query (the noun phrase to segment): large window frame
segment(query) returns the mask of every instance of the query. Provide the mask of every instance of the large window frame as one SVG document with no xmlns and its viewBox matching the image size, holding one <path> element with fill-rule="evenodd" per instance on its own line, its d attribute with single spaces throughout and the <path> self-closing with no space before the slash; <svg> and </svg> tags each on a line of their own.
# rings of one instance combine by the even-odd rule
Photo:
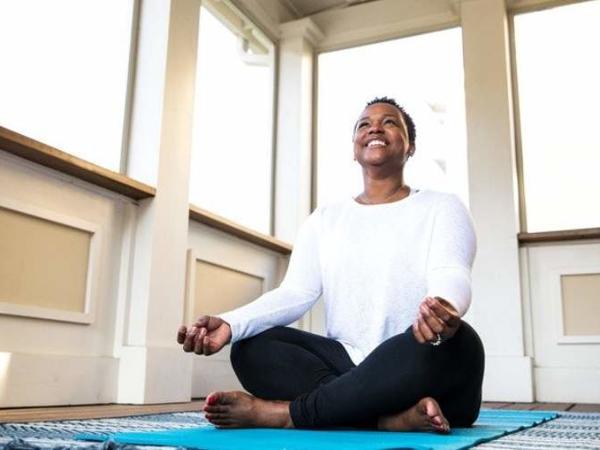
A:
<svg viewBox="0 0 600 450">
<path fill-rule="evenodd" d="M 74 165 L 93 167 L 103 172 L 109 172 L 127 177 L 127 163 L 129 155 L 129 137 L 131 128 L 132 114 L 132 103 L 135 78 L 135 71 L 140 18 L 140 2 L 143 0 L 132 0 L 131 5 L 131 14 L 129 30 L 127 65 L 125 77 L 125 88 L 123 100 L 123 116 L 121 125 L 120 136 L 116 136 L 120 141 L 118 167 L 112 168 L 106 167 L 93 162 L 80 154 L 76 154 L 59 150 L 62 158 L 71 156 L 77 164 Z M 44 143 L 28 138 L 14 130 L 3 128 L 6 133 L 10 135 L 14 135 L 29 139 L 39 147 L 41 145 L 48 149 L 53 147 Z M 48 166 L 56 165 L 56 160 Z M 42 155 L 41 159 L 45 159 Z"/>
<path fill-rule="evenodd" d="M 524 160 L 520 110 L 520 102 L 517 67 L 515 24 L 515 17 L 522 14 L 533 13 L 584 2 L 588 0 L 561 0 L 557 1 L 549 1 L 537 4 L 526 2 L 522 5 L 507 9 L 509 36 L 509 53 L 511 73 L 511 89 L 513 109 L 513 116 L 515 151 L 515 164 L 517 178 L 519 225 L 518 239 L 520 244 L 528 244 L 554 242 L 581 240 L 600 239 L 600 226 L 591 228 L 560 229 L 545 231 L 529 232 L 527 222 L 527 203 L 525 193 Z"/>
<path fill-rule="evenodd" d="M 269 192 L 267 201 L 269 210 L 268 225 L 266 232 L 256 230 L 240 223 L 234 219 L 222 216 L 219 212 L 211 211 L 195 203 L 190 198 L 190 217 L 205 223 L 215 225 L 215 219 L 220 221 L 222 226 L 218 227 L 224 231 L 232 232 L 233 227 L 237 229 L 240 235 L 244 235 L 252 241 L 251 236 L 264 236 L 267 248 L 274 241 L 276 246 L 285 244 L 274 238 L 276 210 L 275 198 L 276 194 L 277 135 L 278 93 L 279 53 L 279 44 L 277 39 L 243 10 L 239 8 L 229 0 L 203 0 L 201 5 L 234 34 L 247 38 L 247 44 L 249 48 L 263 45 L 247 30 L 248 24 L 270 41 L 272 52 L 272 63 L 270 79 L 271 106 L 269 138 L 270 144 Z M 202 211 L 206 216 L 201 221 Z M 248 55 L 248 59 L 252 59 L 252 55 Z"/>
</svg>

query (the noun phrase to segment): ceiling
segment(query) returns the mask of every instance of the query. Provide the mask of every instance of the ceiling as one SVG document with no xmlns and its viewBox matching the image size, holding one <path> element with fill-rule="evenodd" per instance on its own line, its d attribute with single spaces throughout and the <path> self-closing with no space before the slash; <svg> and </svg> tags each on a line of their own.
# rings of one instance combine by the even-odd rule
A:
<svg viewBox="0 0 600 450">
<path fill-rule="evenodd" d="M 375 0 L 281 0 L 281 3 L 285 4 L 298 18 L 306 17 L 319 12 L 335 9 L 339 9 L 351 6 L 356 4 L 369 2 Z"/>
</svg>

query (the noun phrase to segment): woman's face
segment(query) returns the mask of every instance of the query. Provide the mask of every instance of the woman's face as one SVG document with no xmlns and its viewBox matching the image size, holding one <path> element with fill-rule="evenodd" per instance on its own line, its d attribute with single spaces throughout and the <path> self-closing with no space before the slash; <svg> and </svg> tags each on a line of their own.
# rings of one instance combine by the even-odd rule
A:
<svg viewBox="0 0 600 450">
<path fill-rule="evenodd" d="M 354 157 L 362 167 L 387 165 L 402 168 L 412 149 L 409 143 L 406 125 L 399 110 L 393 106 L 385 103 L 376 103 L 367 107 L 363 112 L 356 123 L 353 137 L 354 149 Z"/>
</svg>

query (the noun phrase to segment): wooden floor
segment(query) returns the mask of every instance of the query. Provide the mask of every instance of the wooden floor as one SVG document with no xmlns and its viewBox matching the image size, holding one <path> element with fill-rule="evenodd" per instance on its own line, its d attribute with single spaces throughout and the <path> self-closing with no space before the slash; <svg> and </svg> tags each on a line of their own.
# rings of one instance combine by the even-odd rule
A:
<svg viewBox="0 0 600 450">
<path fill-rule="evenodd" d="M 177 403 L 153 405 L 118 405 L 114 404 L 104 405 L 71 406 L 55 407 L 27 408 L 18 408 L 0 409 L 0 423 L 13 422 L 31 422 L 51 420 L 65 420 L 121 417 L 134 415 L 164 413 L 171 412 L 200 411 L 204 402 L 201 399 L 186 403 Z M 483 408 L 502 409 L 537 410 L 548 410 L 578 412 L 600 412 L 600 404 L 549 403 L 521 403 L 499 402 L 483 402 Z"/>
<path fill-rule="evenodd" d="M 565 403 L 521 403 L 499 402 L 484 402 L 481 406 L 485 408 L 498 409 L 534 410 L 547 410 L 558 411 L 581 412 L 600 412 L 600 404 Z"/>
</svg>

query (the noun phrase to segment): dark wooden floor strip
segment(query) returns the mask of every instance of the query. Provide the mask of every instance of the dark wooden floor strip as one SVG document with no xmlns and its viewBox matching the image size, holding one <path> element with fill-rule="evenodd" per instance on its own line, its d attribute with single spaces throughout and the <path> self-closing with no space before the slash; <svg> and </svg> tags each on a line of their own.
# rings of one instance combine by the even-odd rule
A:
<svg viewBox="0 0 600 450">
<path fill-rule="evenodd" d="M 600 412 L 600 404 L 576 404 L 568 411 L 573 412 Z"/>
<path fill-rule="evenodd" d="M 513 403 L 503 402 L 483 402 L 482 405 L 483 408 L 496 409 L 501 409 L 507 406 L 512 404 Z"/>
<path fill-rule="evenodd" d="M 194 401 L 185 403 L 158 404 L 154 405 L 125 405 L 121 404 L 74 406 L 58 407 L 24 408 L 20 408 L 0 409 L 0 423 L 11 422 L 30 422 L 50 420 L 71 420 L 100 418 L 123 417 L 133 415 L 155 414 L 159 413 L 193 411 L 200 411 L 204 402 L 202 401 Z"/>
</svg>

